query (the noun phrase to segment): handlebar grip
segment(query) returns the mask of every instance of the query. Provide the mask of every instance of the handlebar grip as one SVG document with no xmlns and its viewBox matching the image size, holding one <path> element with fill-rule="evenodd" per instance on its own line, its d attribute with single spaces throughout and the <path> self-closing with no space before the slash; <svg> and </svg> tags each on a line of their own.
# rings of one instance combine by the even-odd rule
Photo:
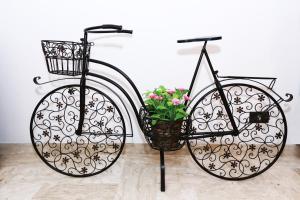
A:
<svg viewBox="0 0 300 200">
<path fill-rule="evenodd" d="M 133 33 L 133 30 L 122 30 L 118 32 L 131 34 Z"/>
</svg>

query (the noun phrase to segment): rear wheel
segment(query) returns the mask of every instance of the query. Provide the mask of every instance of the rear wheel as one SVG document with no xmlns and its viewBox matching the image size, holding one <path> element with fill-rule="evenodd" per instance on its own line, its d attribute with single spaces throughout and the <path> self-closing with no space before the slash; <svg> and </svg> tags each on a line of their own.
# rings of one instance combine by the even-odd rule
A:
<svg viewBox="0 0 300 200">
<path fill-rule="evenodd" d="M 114 164 L 120 155 L 124 146 L 126 135 L 124 120 L 122 115 L 119 109 L 113 101 L 105 94 L 94 88 L 87 86 L 85 91 L 86 97 L 85 114 L 83 127 L 83 131 L 81 135 L 76 135 L 75 131 L 78 125 L 80 110 L 80 85 L 69 85 L 55 89 L 42 98 L 36 107 L 32 115 L 30 127 L 31 139 L 34 148 L 41 159 L 50 167 L 58 172 L 66 175 L 79 177 L 95 175 L 105 170 Z"/>
<path fill-rule="evenodd" d="M 262 173 L 271 167 L 279 157 L 283 150 L 286 142 L 287 134 L 287 126 L 285 116 L 280 106 L 274 98 L 263 90 L 257 87 L 246 84 L 230 84 L 221 86 L 229 104 L 230 109 L 240 132 L 237 136 L 227 135 L 217 137 L 212 135 L 205 138 L 192 139 L 188 140 L 188 148 L 193 158 L 199 166 L 207 172 L 217 177 L 230 180 L 240 180 L 253 177 Z M 191 125 L 190 136 L 194 136 L 200 132 L 220 132 L 233 130 L 222 101 L 217 90 L 213 89 L 203 96 L 196 104 L 193 108 L 190 115 Z"/>
</svg>

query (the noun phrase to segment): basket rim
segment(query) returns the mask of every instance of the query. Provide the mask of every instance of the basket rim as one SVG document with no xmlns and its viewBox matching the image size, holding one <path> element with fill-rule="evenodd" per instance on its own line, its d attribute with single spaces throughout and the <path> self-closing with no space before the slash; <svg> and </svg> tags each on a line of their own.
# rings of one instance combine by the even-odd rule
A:
<svg viewBox="0 0 300 200">
<path fill-rule="evenodd" d="M 58 40 L 41 40 L 41 43 L 45 42 L 60 43 L 69 43 L 78 45 L 82 45 L 83 47 L 83 43 L 81 42 L 68 41 Z M 90 42 L 89 41 L 88 46 L 92 46 L 93 44 L 94 43 Z"/>
</svg>

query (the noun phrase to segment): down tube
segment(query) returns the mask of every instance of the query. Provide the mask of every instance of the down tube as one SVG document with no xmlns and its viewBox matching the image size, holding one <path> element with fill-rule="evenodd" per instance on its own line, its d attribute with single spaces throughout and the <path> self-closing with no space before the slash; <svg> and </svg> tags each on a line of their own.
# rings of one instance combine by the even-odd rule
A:
<svg viewBox="0 0 300 200">
<path fill-rule="evenodd" d="M 145 105 L 141 95 L 136 86 L 126 73 L 124 72 L 118 68 L 108 63 L 101 61 L 93 59 L 89 59 L 89 63 L 90 62 L 103 65 L 107 67 L 112 69 L 122 75 L 128 82 L 131 86 L 135 92 L 142 106 L 145 107 Z"/>
<path fill-rule="evenodd" d="M 106 81 L 110 83 L 119 89 L 126 97 L 131 105 L 131 106 L 133 109 L 136 116 L 136 118 L 141 129 L 140 119 L 139 121 L 139 116 L 137 108 L 129 94 L 124 90 L 124 88 L 114 81 L 108 78 L 98 74 L 88 72 L 87 75 L 91 75 L 90 76 L 98 78 Z"/>
</svg>

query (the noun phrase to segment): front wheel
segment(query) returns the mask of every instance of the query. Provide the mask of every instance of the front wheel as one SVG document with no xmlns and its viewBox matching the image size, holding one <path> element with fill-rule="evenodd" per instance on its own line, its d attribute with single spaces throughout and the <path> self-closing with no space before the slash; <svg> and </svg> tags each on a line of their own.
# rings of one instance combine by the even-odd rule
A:
<svg viewBox="0 0 300 200">
<path fill-rule="evenodd" d="M 259 175 L 268 169 L 274 164 L 281 154 L 285 146 L 287 135 L 287 125 L 285 116 L 278 102 L 270 95 L 258 87 L 246 84 L 229 84 L 221 86 L 225 95 L 239 131 L 238 135 L 209 136 L 204 138 L 197 138 L 188 140 L 188 148 L 193 158 L 198 165 L 207 172 L 219 178 L 230 180 L 240 180 L 250 178 Z M 194 106 L 190 114 L 191 126 L 190 136 L 192 137 L 202 132 L 210 132 L 218 133 L 233 130 L 224 106 L 217 89 L 213 89 L 204 95 Z"/>
<path fill-rule="evenodd" d="M 119 109 L 109 96 L 92 87 L 87 86 L 85 91 L 86 99 L 84 122 L 81 135 L 76 135 L 76 130 L 79 122 L 80 106 L 80 85 L 69 85 L 55 89 L 43 97 L 37 105 L 32 115 L 30 129 L 31 140 L 35 150 L 41 159 L 50 167 L 56 171 L 65 175 L 81 177 L 95 175 L 105 170 L 114 164 L 120 155 L 124 146 L 126 135 L 124 120 L 122 115 Z"/>
</svg>

